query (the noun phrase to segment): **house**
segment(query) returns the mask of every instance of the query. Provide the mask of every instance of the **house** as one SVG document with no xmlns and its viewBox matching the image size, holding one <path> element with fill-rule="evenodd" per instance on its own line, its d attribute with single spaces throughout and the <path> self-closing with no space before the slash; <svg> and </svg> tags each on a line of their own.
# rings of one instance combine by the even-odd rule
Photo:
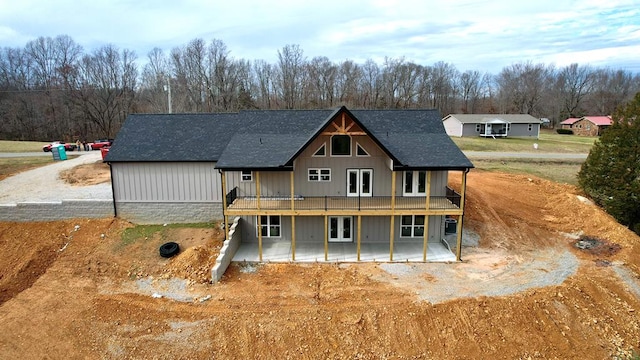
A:
<svg viewBox="0 0 640 360">
<path fill-rule="evenodd" d="M 241 241 L 233 260 L 262 261 L 455 261 L 461 258 L 461 237 L 467 172 L 474 166 L 446 134 L 438 110 L 350 110 L 343 107 L 332 110 L 282 110 L 248 111 L 226 114 L 129 115 L 106 159 L 111 166 L 114 206 L 118 215 L 156 222 L 209 220 L 223 217 L 225 225 L 236 219 Z M 449 174 L 460 176 L 461 190 L 458 194 L 448 186 Z"/>
<path fill-rule="evenodd" d="M 463 137 L 473 136 L 490 137 L 494 138 L 499 137 L 539 137 L 539 132 L 542 121 L 527 114 L 450 114 L 442 119 L 446 132 L 450 136 Z"/>
<path fill-rule="evenodd" d="M 612 120 L 610 116 L 585 116 L 573 123 L 572 129 L 575 135 L 586 136 L 600 136 L 605 129 L 612 125 Z"/>
<path fill-rule="evenodd" d="M 579 118 L 568 118 L 561 122 L 560 121 L 561 128 L 564 129 L 572 129 L 575 122 L 576 122 L 581 119 Z"/>
</svg>

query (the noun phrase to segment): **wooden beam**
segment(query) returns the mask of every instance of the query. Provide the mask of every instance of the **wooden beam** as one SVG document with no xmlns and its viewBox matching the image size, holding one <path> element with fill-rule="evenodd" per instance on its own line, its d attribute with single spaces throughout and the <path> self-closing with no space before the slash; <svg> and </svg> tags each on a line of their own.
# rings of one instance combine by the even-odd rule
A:
<svg viewBox="0 0 640 360">
<path fill-rule="evenodd" d="M 393 212 L 395 209 L 395 202 L 396 184 L 396 180 L 397 174 L 396 176 L 396 171 L 392 171 L 391 192 L 391 211 Z"/>
<path fill-rule="evenodd" d="M 461 192 L 460 209 L 462 212 L 458 219 L 457 228 L 457 238 L 456 257 L 457 261 L 461 261 L 461 253 L 462 231 L 462 226 L 464 214 L 464 205 L 466 189 L 466 183 L 467 171 L 463 171 L 462 173 Z"/>
<path fill-rule="evenodd" d="M 328 217 L 329 216 L 325 215 L 324 220 L 325 225 L 324 228 L 324 260 L 327 261 L 328 261 Z"/>
<path fill-rule="evenodd" d="M 426 187 L 425 191 L 426 199 L 426 210 L 429 210 L 430 206 L 430 199 L 431 179 L 431 171 L 427 171 L 426 178 Z"/>
<path fill-rule="evenodd" d="M 302 216 L 322 216 L 326 215 L 333 216 L 352 216 L 356 215 L 369 216 L 383 216 L 398 215 L 398 210 L 393 211 L 389 209 L 377 210 L 359 210 L 332 209 L 326 210 L 322 209 L 306 210 L 297 209 L 293 212 L 287 207 L 284 209 L 263 209 L 259 210 L 255 209 L 229 209 L 227 213 L 230 216 L 245 216 L 261 214 L 263 215 Z M 462 211 L 458 209 L 433 209 L 426 211 L 423 209 L 400 210 L 403 215 L 461 215 Z"/>
<path fill-rule="evenodd" d="M 290 173 L 290 184 L 291 202 L 291 210 L 294 211 L 294 206 L 295 201 L 294 196 L 294 173 L 292 170 Z"/>
<path fill-rule="evenodd" d="M 360 261 L 361 247 L 361 221 L 362 217 L 363 216 L 359 215 L 357 217 L 357 261 Z"/>
<path fill-rule="evenodd" d="M 394 226 L 395 216 L 393 215 L 391 216 L 390 225 L 390 261 L 393 261 L 393 257 L 394 239 Z"/>
<path fill-rule="evenodd" d="M 229 228 L 228 224 L 229 224 L 228 220 L 228 216 L 226 215 L 224 215 L 223 219 L 224 223 L 224 227 L 223 227 L 225 234 L 225 241 L 230 239 L 229 236 Z"/>
<path fill-rule="evenodd" d="M 229 240 L 228 217 L 227 213 L 226 194 L 227 196 L 226 188 L 225 173 L 221 171 L 221 181 L 222 193 L 223 199 L 222 197 L 223 207 L 223 217 L 224 225 L 223 229 L 225 230 L 225 240 Z"/>
<path fill-rule="evenodd" d="M 362 131 L 343 132 L 337 131 L 324 131 L 320 134 L 329 136 L 334 135 L 342 135 L 361 136 L 366 136 L 367 134 L 366 132 Z"/>
<path fill-rule="evenodd" d="M 258 171 L 256 171 L 256 193 L 257 205 L 257 209 L 260 210 L 260 172 Z"/>
<path fill-rule="evenodd" d="M 261 215 L 257 215 L 258 236 L 258 247 L 259 257 L 259 261 L 262 261 L 263 257 L 262 250 L 262 232 L 261 219 Z"/>
<path fill-rule="evenodd" d="M 427 260 L 428 243 L 429 223 L 429 216 L 425 215 L 424 233 L 423 236 L 423 261 L 426 262 Z"/>
<path fill-rule="evenodd" d="M 291 216 L 291 226 L 292 234 L 291 241 L 292 261 L 295 261 L 296 238 L 295 218 L 295 216 Z"/>
</svg>

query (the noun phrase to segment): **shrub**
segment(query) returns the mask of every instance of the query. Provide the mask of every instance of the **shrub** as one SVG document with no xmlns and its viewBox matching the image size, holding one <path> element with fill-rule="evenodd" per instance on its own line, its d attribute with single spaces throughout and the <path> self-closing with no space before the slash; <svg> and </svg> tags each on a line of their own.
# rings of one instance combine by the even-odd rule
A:
<svg viewBox="0 0 640 360">
<path fill-rule="evenodd" d="M 563 129 L 561 128 L 556 130 L 558 134 L 565 135 L 574 135 L 573 130 L 569 129 Z"/>
</svg>

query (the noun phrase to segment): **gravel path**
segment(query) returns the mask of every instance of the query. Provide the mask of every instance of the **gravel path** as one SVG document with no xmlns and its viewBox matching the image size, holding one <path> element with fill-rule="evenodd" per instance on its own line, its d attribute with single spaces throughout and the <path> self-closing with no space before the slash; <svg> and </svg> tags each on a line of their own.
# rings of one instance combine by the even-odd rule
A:
<svg viewBox="0 0 640 360">
<path fill-rule="evenodd" d="M 60 171 L 72 168 L 78 165 L 101 161 L 101 153 L 98 151 L 85 153 L 73 159 L 55 162 L 54 164 L 23 172 L 10 177 L 0 182 L 0 204 L 13 204 L 23 202 L 48 202 L 66 200 L 112 200 L 111 184 L 109 183 L 87 186 L 72 186 L 57 178 Z"/>
</svg>

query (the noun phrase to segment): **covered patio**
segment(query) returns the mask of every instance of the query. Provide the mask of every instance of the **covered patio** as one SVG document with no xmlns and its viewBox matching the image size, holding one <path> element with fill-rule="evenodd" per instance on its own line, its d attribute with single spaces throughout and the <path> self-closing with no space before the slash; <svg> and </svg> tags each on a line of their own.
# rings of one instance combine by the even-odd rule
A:
<svg viewBox="0 0 640 360">
<path fill-rule="evenodd" d="M 390 262 L 390 247 L 388 243 L 365 243 L 360 245 L 360 259 L 358 260 L 357 243 L 327 243 L 327 257 L 325 261 L 325 247 L 323 243 L 298 242 L 295 247 L 295 260 L 292 260 L 292 247 L 290 241 L 264 239 L 262 245 L 262 259 L 260 259 L 258 242 L 242 242 L 232 260 L 239 262 L 245 261 L 250 262 L 356 262 Z M 422 241 L 395 241 L 393 252 L 393 262 L 424 262 L 424 249 Z M 426 258 L 428 262 L 456 262 L 456 255 L 449 249 L 447 243 L 443 242 L 428 242 Z"/>
</svg>

